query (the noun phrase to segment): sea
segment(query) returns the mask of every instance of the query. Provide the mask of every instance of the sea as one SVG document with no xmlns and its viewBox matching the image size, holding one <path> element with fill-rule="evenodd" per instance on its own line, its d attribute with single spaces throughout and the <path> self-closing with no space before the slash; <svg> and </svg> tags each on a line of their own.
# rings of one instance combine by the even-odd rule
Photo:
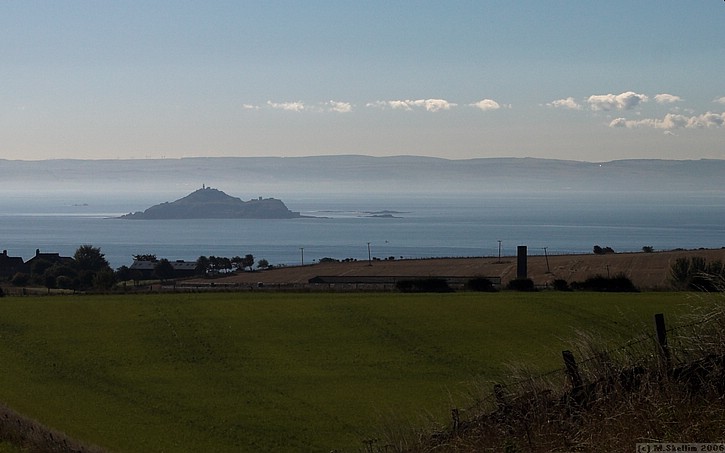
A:
<svg viewBox="0 0 725 453">
<path fill-rule="evenodd" d="M 200 256 L 234 257 L 250 254 L 277 266 L 308 265 L 325 258 L 362 260 L 375 259 L 416 259 L 438 257 L 491 257 L 515 255 L 517 246 L 526 245 L 530 255 L 590 254 L 594 246 L 610 247 L 617 252 L 641 251 L 645 246 L 658 250 L 710 248 L 725 248 L 725 193 L 576 193 L 489 193 L 446 195 L 424 194 L 398 194 L 387 196 L 290 194 L 280 197 L 291 210 L 301 212 L 302 218 L 274 220 L 237 219 L 232 220 L 125 220 L 118 217 L 170 199 L 161 199 L 153 194 L 124 198 L 119 196 L 66 194 L 5 195 L 0 200 L 0 249 L 26 260 L 34 256 L 37 250 L 71 256 L 80 245 L 98 246 L 113 268 L 132 265 L 134 254 L 154 254 L 159 258 L 194 261 Z"/>
</svg>

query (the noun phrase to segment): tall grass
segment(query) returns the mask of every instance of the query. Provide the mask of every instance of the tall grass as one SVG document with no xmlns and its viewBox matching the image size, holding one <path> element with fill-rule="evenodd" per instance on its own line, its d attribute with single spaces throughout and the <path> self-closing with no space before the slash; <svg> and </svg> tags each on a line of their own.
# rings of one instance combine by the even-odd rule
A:
<svg viewBox="0 0 725 453">
<path fill-rule="evenodd" d="M 470 409 L 465 421 L 453 419 L 443 428 L 417 435 L 418 443 L 406 445 L 396 451 L 434 451 L 438 452 L 487 451 L 634 451 L 637 443 L 693 443 L 722 442 L 725 438 L 725 331 L 725 308 L 720 297 L 710 295 L 700 297 L 715 302 L 701 305 L 668 329 L 668 361 L 651 329 L 617 347 L 606 345 L 595 335 L 581 334 L 574 343 L 582 384 L 576 386 L 562 369 L 541 375 L 521 368 L 512 373 L 509 384 L 480 390 L 483 397 Z M 396 440 L 386 439 L 380 444 L 395 446 Z"/>
</svg>

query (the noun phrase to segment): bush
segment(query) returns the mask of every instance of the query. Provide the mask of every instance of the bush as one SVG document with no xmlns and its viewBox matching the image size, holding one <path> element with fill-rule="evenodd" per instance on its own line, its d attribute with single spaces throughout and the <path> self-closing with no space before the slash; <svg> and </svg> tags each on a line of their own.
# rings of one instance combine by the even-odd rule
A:
<svg viewBox="0 0 725 453">
<path fill-rule="evenodd" d="M 526 278 L 518 278 L 510 281 L 507 285 L 507 289 L 517 291 L 535 291 L 535 286 L 533 280 Z"/>
<path fill-rule="evenodd" d="M 596 244 L 593 248 L 593 253 L 598 255 L 611 254 L 615 254 L 614 250 L 610 247 L 606 247 L 602 248 L 601 246 L 597 245 Z"/>
<path fill-rule="evenodd" d="M 396 288 L 402 292 L 452 292 L 452 290 L 445 279 L 428 278 L 430 279 L 401 280 L 396 283 Z"/>
<path fill-rule="evenodd" d="M 571 291 L 571 289 L 567 281 L 563 279 L 556 279 L 552 282 L 552 286 L 554 290 L 559 291 Z"/>
<path fill-rule="evenodd" d="M 24 273 L 17 273 L 11 278 L 11 283 L 15 286 L 19 287 L 28 285 L 29 281 L 30 281 L 30 277 L 28 274 Z"/>
<path fill-rule="evenodd" d="M 486 278 L 481 277 L 469 280 L 466 284 L 466 289 L 471 291 L 488 292 L 496 292 L 497 290 L 494 285 L 490 280 Z"/>
<path fill-rule="evenodd" d="M 630 279 L 623 274 L 618 274 L 613 277 L 606 277 L 599 275 L 594 276 L 587 279 L 583 282 L 573 282 L 571 286 L 573 289 L 586 291 L 609 292 L 638 292 L 638 289 L 634 285 Z"/>
</svg>

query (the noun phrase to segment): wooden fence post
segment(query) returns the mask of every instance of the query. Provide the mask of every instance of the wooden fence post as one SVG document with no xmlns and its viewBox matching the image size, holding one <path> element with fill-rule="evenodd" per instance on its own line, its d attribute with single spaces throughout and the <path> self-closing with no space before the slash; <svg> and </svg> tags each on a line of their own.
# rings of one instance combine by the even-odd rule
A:
<svg viewBox="0 0 725 453">
<path fill-rule="evenodd" d="M 655 315 L 655 325 L 659 350 L 660 355 L 667 370 L 671 369 L 671 359 L 669 347 L 667 341 L 666 325 L 665 324 L 664 316 L 661 312 Z"/>
<path fill-rule="evenodd" d="M 502 407 L 506 405 L 506 403 L 504 395 L 503 386 L 500 384 L 495 384 L 493 387 L 493 393 L 496 403 L 497 407 Z"/>
<path fill-rule="evenodd" d="M 562 351 L 566 372 L 571 384 L 574 389 L 579 389 L 583 386 L 583 382 L 580 374 L 578 368 L 576 361 L 572 352 L 568 350 Z"/>
</svg>

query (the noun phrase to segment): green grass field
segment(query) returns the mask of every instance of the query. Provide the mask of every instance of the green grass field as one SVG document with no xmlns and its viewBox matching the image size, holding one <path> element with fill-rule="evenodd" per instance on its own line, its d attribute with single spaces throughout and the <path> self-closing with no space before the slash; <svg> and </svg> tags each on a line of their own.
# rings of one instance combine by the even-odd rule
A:
<svg viewBox="0 0 725 453">
<path fill-rule="evenodd" d="M 313 294 L 233 293 L 114 296 L 6 297 L 0 300 L 0 400 L 19 412 L 78 439 L 116 451 L 356 451 L 382 428 L 381 421 L 392 418 L 416 424 L 428 414 L 444 419 L 453 405 L 466 405 L 465 395 L 477 382 L 505 380 L 510 363 L 521 363 L 541 372 L 561 367 L 561 350 L 570 348 L 577 331 L 587 331 L 614 344 L 651 329 L 653 313 L 663 312 L 670 322 L 705 300 L 683 293 L 595 294 L 547 293 L 365 294 Z"/>
</svg>

